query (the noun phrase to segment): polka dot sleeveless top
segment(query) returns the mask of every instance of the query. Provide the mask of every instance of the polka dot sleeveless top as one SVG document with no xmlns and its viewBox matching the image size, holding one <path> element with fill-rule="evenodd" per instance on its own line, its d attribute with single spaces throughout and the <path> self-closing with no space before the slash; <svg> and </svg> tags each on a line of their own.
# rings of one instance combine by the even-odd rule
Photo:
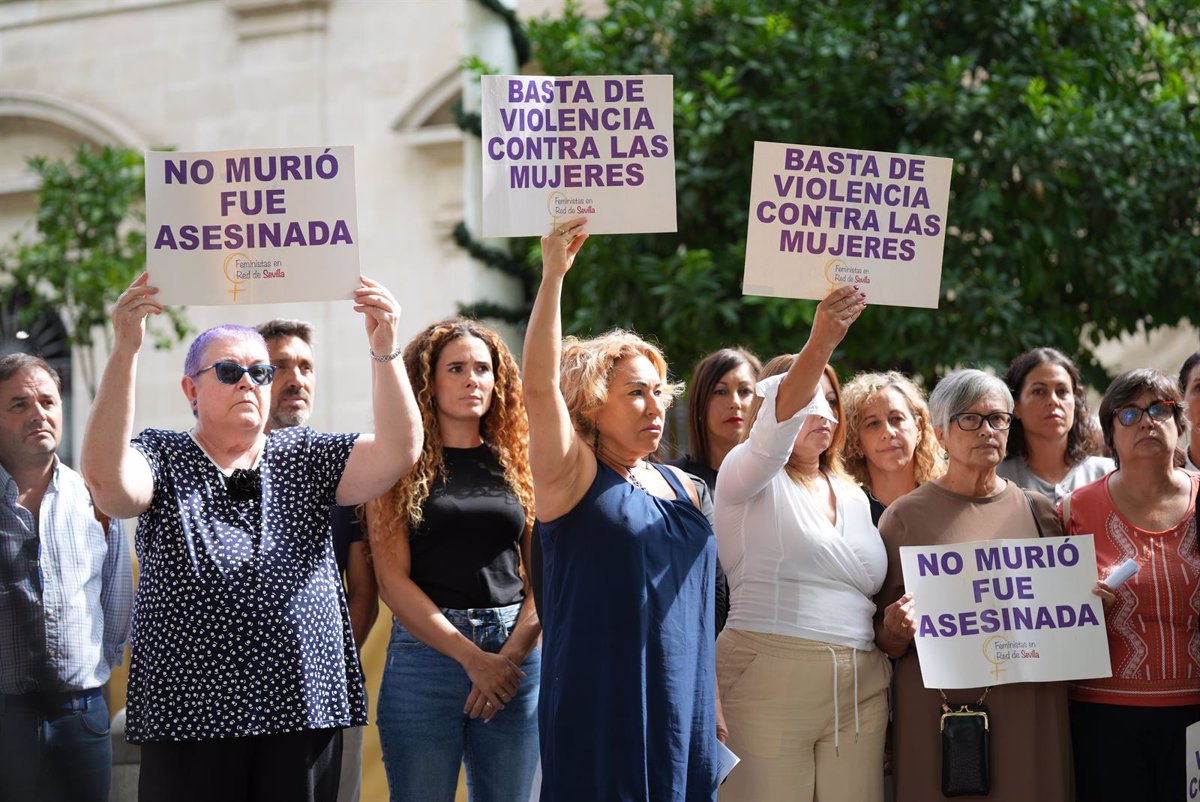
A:
<svg viewBox="0 0 1200 802">
<path fill-rule="evenodd" d="M 127 737 L 131 742 L 194 741 L 366 724 L 366 701 L 343 588 L 331 545 L 329 510 L 357 434 L 322 434 L 303 426 L 277 430 L 269 436 L 257 467 L 262 493 L 231 493 L 226 478 L 188 433 L 147 429 L 131 443 L 149 462 L 155 487 L 150 508 L 139 517 L 135 543 L 141 571 L 134 607 L 127 709 Z"/>
</svg>

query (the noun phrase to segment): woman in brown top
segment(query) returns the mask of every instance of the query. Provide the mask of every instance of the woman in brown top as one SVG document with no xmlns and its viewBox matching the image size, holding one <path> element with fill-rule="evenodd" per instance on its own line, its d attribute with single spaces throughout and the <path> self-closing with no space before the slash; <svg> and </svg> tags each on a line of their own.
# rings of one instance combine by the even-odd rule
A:
<svg viewBox="0 0 1200 802">
<path fill-rule="evenodd" d="M 876 642 L 883 651 L 895 658 L 892 764 L 895 772 L 896 802 L 930 802 L 941 798 L 941 742 L 939 729 L 942 699 L 938 689 L 925 689 L 913 638 L 916 630 L 912 596 L 905 593 L 899 556 L 900 546 L 937 545 L 1000 538 L 1032 538 L 1062 534 L 1054 509 L 1039 493 L 1028 497 L 1018 486 L 996 475 L 996 468 L 1003 459 L 1013 406 L 1011 394 L 1001 379 L 970 368 L 952 373 L 936 386 L 929 404 L 936 435 L 949 459 L 947 473 L 896 500 L 881 517 L 880 530 L 888 550 L 889 568 L 877 600 Z M 959 797 L 994 802 L 1068 802 L 1073 794 L 1070 734 L 1065 683 L 1017 683 L 993 687 L 987 695 L 991 744 L 991 794 Z M 985 688 L 946 690 L 951 707 L 978 702 Z"/>
</svg>

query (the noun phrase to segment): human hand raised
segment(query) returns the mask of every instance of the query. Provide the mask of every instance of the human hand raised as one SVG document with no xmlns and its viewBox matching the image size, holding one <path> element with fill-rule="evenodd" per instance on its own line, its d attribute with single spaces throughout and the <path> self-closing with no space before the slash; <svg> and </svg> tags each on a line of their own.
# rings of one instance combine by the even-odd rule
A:
<svg viewBox="0 0 1200 802">
<path fill-rule="evenodd" d="M 136 354 L 140 349 L 145 335 L 145 317 L 150 314 L 161 314 L 164 308 L 152 297 L 158 293 L 158 288 L 149 284 L 149 273 L 143 272 L 118 298 L 111 315 L 114 334 L 114 351 L 127 349 Z"/>
<path fill-rule="evenodd" d="M 587 217 L 578 217 L 563 222 L 541 238 L 543 269 L 543 278 L 562 278 L 571 268 L 577 253 L 590 235 L 583 231 L 587 221 Z"/>
<path fill-rule="evenodd" d="M 823 344 L 831 350 L 841 342 L 851 326 L 858 318 L 866 307 L 866 295 L 854 285 L 846 285 L 836 289 L 818 304 L 814 318 L 810 338 Z"/>
<path fill-rule="evenodd" d="M 379 357 L 385 357 L 393 353 L 396 347 L 396 335 L 401 312 L 401 307 L 386 287 L 374 280 L 360 275 L 360 286 L 355 289 L 354 310 L 364 314 L 365 326 L 372 353 Z"/>
</svg>

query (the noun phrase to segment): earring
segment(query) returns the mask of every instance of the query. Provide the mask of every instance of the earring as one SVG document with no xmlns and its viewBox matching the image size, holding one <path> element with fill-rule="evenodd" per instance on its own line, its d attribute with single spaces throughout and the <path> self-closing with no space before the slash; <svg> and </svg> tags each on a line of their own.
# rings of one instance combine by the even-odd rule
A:
<svg viewBox="0 0 1200 802">
<path fill-rule="evenodd" d="M 599 434 L 598 427 L 593 430 L 594 431 L 593 448 L 594 452 L 598 452 L 599 444 Z"/>
<path fill-rule="evenodd" d="M 943 450 L 942 455 L 942 457 L 943 461 L 947 462 L 950 460 L 950 456 L 947 451 Z"/>
</svg>

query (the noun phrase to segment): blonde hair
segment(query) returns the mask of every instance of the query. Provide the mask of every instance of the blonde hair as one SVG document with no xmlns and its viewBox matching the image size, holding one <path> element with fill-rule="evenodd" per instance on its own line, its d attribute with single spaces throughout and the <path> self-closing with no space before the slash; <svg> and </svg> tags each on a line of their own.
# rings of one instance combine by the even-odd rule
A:
<svg viewBox="0 0 1200 802">
<path fill-rule="evenodd" d="M 842 451 L 845 468 L 864 487 L 870 489 L 870 479 L 867 460 L 863 450 L 859 431 L 862 424 L 862 410 L 877 394 L 886 389 L 893 389 L 905 399 L 918 431 L 918 437 L 913 456 L 915 481 L 919 485 L 937 478 L 945 472 L 944 462 L 939 457 L 940 449 L 933 427 L 930 414 L 921 390 L 907 377 L 895 371 L 859 373 L 844 387 L 843 404 L 846 426 L 846 436 Z"/>
<path fill-rule="evenodd" d="M 631 332 L 620 329 L 615 329 L 593 338 L 564 337 L 560 367 L 560 389 L 576 431 L 582 435 L 592 435 L 596 429 L 591 416 L 607 401 L 612 370 L 617 360 L 642 355 L 650 361 L 665 384 L 661 389 L 663 407 L 668 407 L 680 390 L 680 385 L 667 383 L 668 369 L 666 360 L 659 348 Z"/>
<path fill-rule="evenodd" d="M 491 354 L 495 380 L 491 403 L 480 422 L 480 435 L 503 468 L 505 480 L 517 496 L 525 512 L 527 533 L 533 525 L 534 503 L 531 474 L 528 458 L 528 424 L 523 398 L 520 374 L 512 354 L 499 335 L 475 321 L 464 318 L 450 318 L 430 325 L 405 346 L 403 359 L 421 415 L 425 436 L 421 454 L 413 468 L 388 492 L 369 503 L 381 525 L 380 530 L 385 539 L 396 537 L 402 531 L 412 532 L 423 521 L 423 508 L 436 478 L 444 473 L 443 449 L 434 396 L 434 375 L 441 352 L 449 343 L 464 337 L 474 337 L 485 343 Z"/>
<path fill-rule="evenodd" d="M 819 469 L 828 476 L 851 482 L 851 476 L 845 471 L 841 456 L 842 444 L 845 437 L 845 423 L 842 408 L 842 390 L 836 374 L 830 365 L 826 364 L 823 369 L 823 375 L 830 383 L 835 395 L 835 402 L 831 404 L 833 414 L 839 420 L 834 428 L 830 446 L 819 455 Z M 781 354 L 770 360 L 763 368 L 758 377 L 759 381 L 789 371 L 796 359 L 796 354 Z M 764 398 L 756 395 L 748 413 L 748 423 L 743 430 L 742 441 L 747 440 L 762 409 Z M 805 477 L 789 461 L 785 468 L 788 475 L 797 483 L 807 484 Z"/>
</svg>

